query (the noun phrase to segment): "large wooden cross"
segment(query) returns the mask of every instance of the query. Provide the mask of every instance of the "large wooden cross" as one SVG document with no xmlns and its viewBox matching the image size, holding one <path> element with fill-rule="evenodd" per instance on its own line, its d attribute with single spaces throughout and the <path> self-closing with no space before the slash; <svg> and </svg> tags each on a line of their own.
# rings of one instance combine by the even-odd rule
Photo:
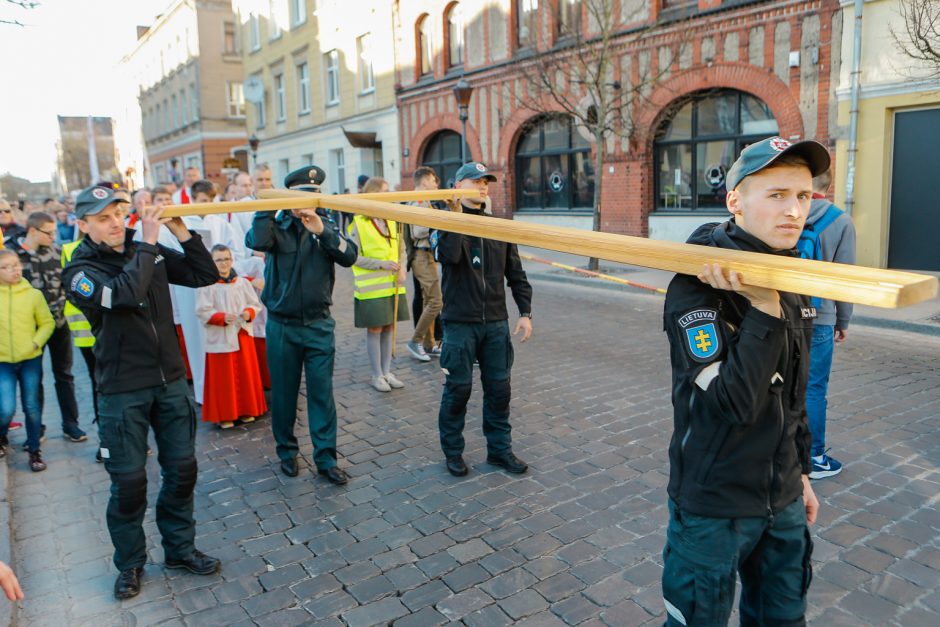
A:
<svg viewBox="0 0 940 627">
<path fill-rule="evenodd" d="M 331 195 L 293 190 L 261 190 L 257 201 L 179 205 L 167 207 L 166 216 L 288 209 L 330 208 L 352 213 L 583 256 L 691 275 L 697 275 L 706 263 L 720 263 L 724 268 L 738 271 L 745 284 L 840 301 L 890 308 L 904 307 L 933 298 L 938 294 L 938 281 L 934 276 L 702 246 L 562 227 L 537 224 L 396 204 L 405 201 L 448 200 L 479 195 L 475 190 L 448 190 L 393 192 L 349 195 Z"/>
</svg>

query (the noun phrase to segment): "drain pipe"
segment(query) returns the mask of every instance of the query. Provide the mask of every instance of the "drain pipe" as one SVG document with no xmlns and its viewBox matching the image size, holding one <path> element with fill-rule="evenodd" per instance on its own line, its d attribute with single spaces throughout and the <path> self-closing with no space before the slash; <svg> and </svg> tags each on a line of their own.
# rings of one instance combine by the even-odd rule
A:
<svg viewBox="0 0 940 627">
<path fill-rule="evenodd" d="M 863 0 L 854 0 L 854 8 L 855 16 L 853 42 L 853 52 L 851 76 L 849 146 L 848 145 L 845 211 L 851 216 L 854 209 L 854 187 L 856 164 L 859 105 L 861 49 Z"/>
</svg>

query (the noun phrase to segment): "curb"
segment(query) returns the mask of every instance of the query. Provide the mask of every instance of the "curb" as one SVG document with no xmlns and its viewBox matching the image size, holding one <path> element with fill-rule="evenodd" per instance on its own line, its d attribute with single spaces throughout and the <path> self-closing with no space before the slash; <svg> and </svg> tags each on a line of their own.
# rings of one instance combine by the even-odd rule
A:
<svg viewBox="0 0 940 627">
<path fill-rule="evenodd" d="M 15 563 L 13 559 L 13 523 L 11 506 L 12 488 L 6 457 L 0 460 L 0 559 L 15 570 Z M 17 604 L 9 602 L 3 597 L 0 601 L 0 625 L 8 625 L 12 627 L 17 624 Z"/>
<path fill-rule="evenodd" d="M 653 295 L 649 291 L 642 289 L 591 278 L 540 272 L 531 272 L 527 270 L 527 274 L 530 279 L 595 288 L 633 294 Z M 902 320 L 897 320 L 860 315 L 853 315 L 852 320 L 852 326 L 861 326 L 901 331 L 936 337 L 940 337 L 940 324 L 936 325 Z"/>
</svg>

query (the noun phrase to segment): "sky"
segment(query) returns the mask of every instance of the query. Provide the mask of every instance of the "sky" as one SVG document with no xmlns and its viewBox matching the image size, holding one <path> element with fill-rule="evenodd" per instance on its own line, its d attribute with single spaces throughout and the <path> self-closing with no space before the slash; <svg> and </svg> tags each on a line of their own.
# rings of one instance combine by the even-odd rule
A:
<svg viewBox="0 0 940 627">
<path fill-rule="evenodd" d="M 115 79 L 120 59 L 132 49 L 136 40 L 136 26 L 152 24 L 155 17 L 171 4 L 171 0 L 42 0 L 37 8 L 24 10 L 6 0 L 0 0 L 0 20 L 18 20 L 26 26 L 0 24 L 0 84 L 4 90 L 0 102 L 0 174 L 7 172 L 34 181 L 49 180 L 55 166 L 55 145 L 58 131 L 56 115 L 87 116 L 111 116 L 118 113 L 120 90 L 109 89 Z"/>
</svg>

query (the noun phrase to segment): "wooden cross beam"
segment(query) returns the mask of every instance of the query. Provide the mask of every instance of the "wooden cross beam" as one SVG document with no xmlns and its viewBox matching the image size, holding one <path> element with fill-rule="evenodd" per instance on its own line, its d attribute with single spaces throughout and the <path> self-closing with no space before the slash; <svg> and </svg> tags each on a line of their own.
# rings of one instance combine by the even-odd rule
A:
<svg viewBox="0 0 940 627">
<path fill-rule="evenodd" d="M 265 200 L 234 202 L 193 203 L 167 206 L 163 215 L 167 217 L 177 217 L 191 215 L 202 215 L 312 208 L 330 207 L 330 199 L 352 198 L 352 195 L 330 195 L 293 190 L 263 190 L 259 193 Z M 448 200 L 480 196 L 478 190 L 446 189 L 438 190 L 391 192 L 383 192 L 356 194 L 355 198 L 395 203 L 399 202 Z M 265 195 L 269 192 L 276 192 L 276 196 Z"/>
<path fill-rule="evenodd" d="M 370 199 L 363 195 L 329 195 L 291 190 L 263 190 L 258 194 L 263 200 L 242 210 L 271 210 L 281 208 L 331 208 L 357 214 L 567 253 L 696 276 L 706 263 L 719 263 L 725 268 L 739 272 L 744 283 L 757 286 L 841 301 L 890 308 L 912 305 L 936 297 L 938 290 L 938 279 L 928 275 L 825 262 L 657 240 L 554 226 L 531 224 L 509 220 L 402 205 Z M 215 203 L 216 212 L 228 212 L 251 202 L 237 203 Z M 419 192 L 400 192 L 396 199 L 417 201 Z"/>
</svg>

